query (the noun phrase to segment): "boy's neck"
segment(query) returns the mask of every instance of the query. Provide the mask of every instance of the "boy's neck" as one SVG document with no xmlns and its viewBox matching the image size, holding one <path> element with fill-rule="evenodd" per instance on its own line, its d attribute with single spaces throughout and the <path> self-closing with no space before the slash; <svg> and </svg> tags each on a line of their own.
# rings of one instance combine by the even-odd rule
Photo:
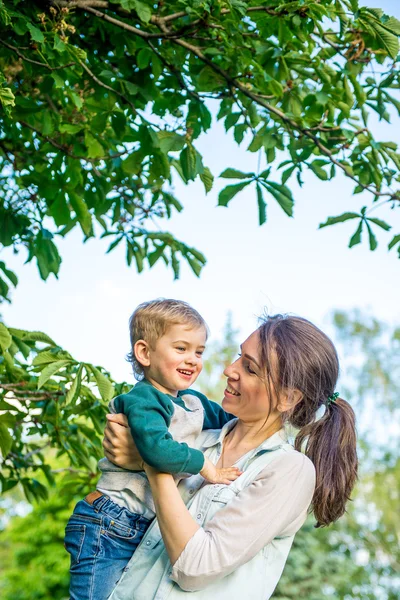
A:
<svg viewBox="0 0 400 600">
<path fill-rule="evenodd" d="M 169 389 L 163 386 L 146 374 L 145 377 L 148 382 L 154 387 L 161 392 L 165 394 L 167 394 L 171 396 L 176 397 L 178 396 L 178 390 Z"/>
</svg>

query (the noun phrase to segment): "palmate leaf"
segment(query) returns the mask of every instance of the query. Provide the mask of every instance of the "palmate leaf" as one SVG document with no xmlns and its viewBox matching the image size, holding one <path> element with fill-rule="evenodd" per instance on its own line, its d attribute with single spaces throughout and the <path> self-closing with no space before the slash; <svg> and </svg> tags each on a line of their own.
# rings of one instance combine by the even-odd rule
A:
<svg viewBox="0 0 400 600">
<path fill-rule="evenodd" d="M 351 248 L 356 245 L 360 243 L 361 243 L 362 236 L 362 232 L 364 221 L 365 220 L 361 219 L 359 225 L 350 240 L 349 244 L 349 248 Z"/>
<path fill-rule="evenodd" d="M 231 185 L 227 186 L 219 193 L 218 200 L 218 206 L 228 206 L 229 202 L 236 194 L 242 190 L 252 182 L 252 180 L 248 180 L 241 183 Z"/>
<path fill-rule="evenodd" d="M 39 377 L 37 386 L 39 390 L 53 375 L 54 375 L 60 370 L 66 366 L 72 364 L 72 360 L 60 360 L 47 365 L 45 368 L 44 368 Z"/>
<path fill-rule="evenodd" d="M 205 188 L 206 194 L 212 189 L 213 185 L 214 177 L 212 173 L 208 167 L 204 167 L 203 173 L 200 174 L 200 178 L 203 183 Z"/>
<path fill-rule="evenodd" d="M 262 190 L 262 189 L 259 183 L 257 183 L 256 186 L 257 198 L 258 208 L 259 220 L 259 224 L 261 225 L 266 222 L 267 218 L 266 211 L 266 203 L 263 197 Z"/>
<path fill-rule="evenodd" d="M 66 394 L 65 403 L 68 404 L 74 403 L 79 396 L 81 385 L 83 367 L 82 363 L 79 367 L 71 386 Z"/>
<path fill-rule="evenodd" d="M 41 342 L 47 344 L 51 346 L 57 346 L 57 344 L 46 334 L 42 332 L 36 331 L 25 331 L 23 337 L 21 338 L 24 341 Z M 18 330 L 15 330 L 11 329 L 12 332 Z"/>
<path fill-rule="evenodd" d="M 398 234 L 394 236 L 388 245 L 388 249 L 390 250 L 398 244 L 399 244 L 398 250 L 399 256 L 400 259 L 400 234 Z"/>
<path fill-rule="evenodd" d="M 293 216 L 294 200 L 291 191 L 284 185 L 269 181 L 260 181 L 261 185 L 272 195 L 284 211 L 289 217 Z"/>
<path fill-rule="evenodd" d="M 392 16 L 385 21 L 381 18 L 385 15 L 382 10 L 378 9 L 362 7 L 360 10 L 359 20 L 364 26 L 379 42 L 388 53 L 391 58 L 396 59 L 399 49 L 398 35 L 400 34 L 400 22 Z"/>
<path fill-rule="evenodd" d="M 220 177 L 226 178 L 247 179 L 253 178 L 255 177 L 255 173 L 251 172 L 249 173 L 245 173 L 233 168 L 226 168 L 220 175 Z"/>
<path fill-rule="evenodd" d="M 373 251 L 375 250 L 378 244 L 375 236 L 368 222 L 367 220 L 366 223 L 369 239 L 370 250 Z"/>
<path fill-rule="evenodd" d="M 99 369 L 92 365 L 85 365 L 87 369 L 92 372 L 96 381 L 97 386 L 102 399 L 107 402 L 111 400 L 115 396 L 115 392 L 113 384 L 110 381 Z"/>
<path fill-rule="evenodd" d="M 323 223 L 319 224 L 319 229 L 349 220 L 356 218 L 361 218 L 361 215 L 358 213 L 351 212 L 347 212 L 335 217 L 328 217 L 328 219 Z"/>
<path fill-rule="evenodd" d="M 13 441 L 10 433 L 6 424 L 2 422 L 0 422 L 0 448 L 3 458 L 7 456 L 11 449 Z"/>
<path fill-rule="evenodd" d="M 391 228 L 391 226 L 384 221 L 380 219 L 376 218 L 368 218 L 367 220 L 375 224 L 380 227 L 386 231 L 389 231 Z"/>
<path fill-rule="evenodd" d="M 0 348 L 3 352 L 7 350 L 11 345 L 12 342 L 12 338 L 10 333 L 6 326 L 2 323 L 0 321 Z"/>
</svg>

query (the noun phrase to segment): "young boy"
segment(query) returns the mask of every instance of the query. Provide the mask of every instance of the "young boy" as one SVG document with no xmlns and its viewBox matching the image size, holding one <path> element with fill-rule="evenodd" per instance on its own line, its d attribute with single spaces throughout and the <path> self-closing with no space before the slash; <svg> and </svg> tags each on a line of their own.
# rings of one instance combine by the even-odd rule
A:
<svg viewBox="0 0 400 600">
<path fill-rule="evenodd" d="M 136 377 L 139 381 L 131 391 L 112 400 L 110 404 L 111 412 L 125 413 L 137 447 L 144 461 L 158 470 L 175 474 L 177 481 L 186 475 L 199 473 L 211 483 L 226 483 L 235 479 L 240 474 L 236 468 L 218 469 L 198 450 L 192 447 L 201 430 L 220 428 L 233 417 L 203 395 L 188 388 L 194 383 L 202 369 L 202 357 L 207 338 L 207 326 L 199 313 L 186 303 L 181 301 L 160 299 L 140 304 L 130 318 L 131 352 L 129 356 Z M 113 589 L 155 515 L 155 509 L 148 481 L 144 472 L 132 472 L 118 467 L 104 458 L 98 463 L 102 474 L 95 490 L 78 503 L 66 527 L 65 547 L 71 555 L 71 573 L 70 600 L 106 600 Z"/>
</svg>

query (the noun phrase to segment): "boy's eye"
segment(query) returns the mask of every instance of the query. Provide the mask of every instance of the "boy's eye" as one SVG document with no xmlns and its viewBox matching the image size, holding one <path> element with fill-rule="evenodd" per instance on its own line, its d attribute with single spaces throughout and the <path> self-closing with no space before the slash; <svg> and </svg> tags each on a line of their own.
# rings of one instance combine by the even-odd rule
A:
<svg viewBox="0 0 400 600">
<path fill-rule="evenodd" d="M 196 354 L 201 357 L 203 355 L 203 351 L 196 351 Z"/>
<path fill-rule="evenodd" d="M 177 347 L 177 350 L 181 351 L 185 351 L 185 347 Z"/>
</svg>

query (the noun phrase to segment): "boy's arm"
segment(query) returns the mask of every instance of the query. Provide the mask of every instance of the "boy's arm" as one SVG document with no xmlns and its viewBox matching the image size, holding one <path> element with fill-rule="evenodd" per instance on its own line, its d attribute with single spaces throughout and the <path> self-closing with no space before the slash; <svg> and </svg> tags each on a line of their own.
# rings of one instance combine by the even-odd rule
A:
<svg viewBox="0 0 400 600">
<path fill-rule="evenodd" d="M 204 394 L 194 390 L 188 390 L 183 393 L 189 393 L 199 398 L 202 404 L 204 411 L 204 417 L 203 430 L 210 429 L 220 429 L 228 422 L 236 417 L 233 415 L 228 413 L 217 403 L 209 400 Z"/>
<path fill-rule="evenodd" d="M 140 455 L 147 464 L 162 472 L 175 473 L 185 473 L 198 474 L 204 466 L 204 456 L 201 451 L 191 448 L 185 443 L 176 442 L 168 431 L 169 426 L 174 409 L 172 401 L 165 395 L 150 386 L 141 387 L 135 392 L 135 387 L 129 394 L 119 397 L 114 401 L 114 405 L 117 410 L 122 412 L 127 416 L 130 429 Z"/>
</svg>

